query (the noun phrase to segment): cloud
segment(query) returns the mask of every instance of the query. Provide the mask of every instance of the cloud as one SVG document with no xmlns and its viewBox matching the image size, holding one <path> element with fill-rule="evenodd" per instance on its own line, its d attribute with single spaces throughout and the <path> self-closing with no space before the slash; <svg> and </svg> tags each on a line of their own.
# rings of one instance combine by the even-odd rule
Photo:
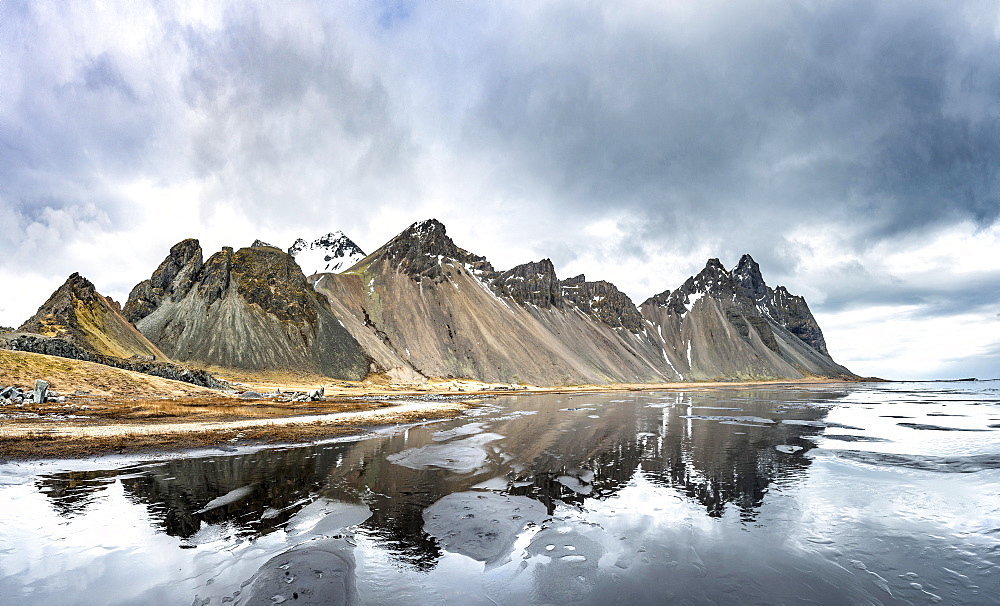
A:
<svg viewBox="0 0 1000 606">
<path fill-rule="evenodd" d="M 184 237 L 200 237 L 206 249 L 247 244 L 259 237 L 282 245 L 340 228 L 370 251 L 415 220 L 437 216 L 460 245 L 487 256 L 500 268 L 550 256 L 560 274 L 612 280 L 638 301 L 679 284 L 715 256 L 731 267 L 745 251 L 759 261 L 767 281 L 806 295 L 820 319 L 855 318 L 871 331 L 880 321 L 864 311 L 907 309 L 906 322 L 941 324 L 967 313 L 986 314 L 998 294 L 1000 231 L 1000 63 L 999 8 L 992 2 L 843 1 L 738 3 L 548 2 L 330 4 L 307 0 L 277 3 L 51 4 L 0 2 L 0 73 L 5 74 L 0 114 L 0 221 L 18 236 L 0 242 L 0 276 L 56 286 L 72 271 L 80 271 L 119 298 L 154 269 L 171 244 Z M 0 311 L 0 323 L 19 323 L 48 292 Z M 847 364 L 900 353 L 887 341 L 865 354 L 845 345 Z M 934 349 L 933 340 L 907 341 L 911 348 Z"/>
</svg>

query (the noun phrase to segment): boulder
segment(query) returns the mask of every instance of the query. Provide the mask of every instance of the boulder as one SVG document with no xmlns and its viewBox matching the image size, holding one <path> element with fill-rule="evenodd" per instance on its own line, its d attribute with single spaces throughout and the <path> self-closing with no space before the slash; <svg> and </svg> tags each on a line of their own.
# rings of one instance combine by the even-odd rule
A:
<svg viewBox="0 0 1000 606">
<path fill-rule="evenodd" d="M 255 391 L 249 390 L 242 393 L 239 397 L 244 400 L 251 400 L 262 399 L 263 395 Z"/>
<path fill-rule="evenodd" d="M 34 403 L 45 403 L 49 385 L 47 381 L 39 379 L 35 381 L 34 396 Z"/>
<path fill-rule="evenodd" d="M 320 387 L 320 388 L 313 390 L 308 393 L 308 400 L 313 401 L 320 401 L 325 399 L 325 387 Z"/>
</svg>

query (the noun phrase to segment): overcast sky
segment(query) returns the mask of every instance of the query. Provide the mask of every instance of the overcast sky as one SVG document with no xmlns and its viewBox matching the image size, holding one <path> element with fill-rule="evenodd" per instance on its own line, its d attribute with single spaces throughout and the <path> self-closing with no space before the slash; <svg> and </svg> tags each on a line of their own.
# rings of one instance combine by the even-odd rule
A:
<svg viewBox="0 0 1000 606">
<path fill-rule="evenodd" d="M 0 1 L 0 325 L 18 326 L 75 270 L 91 279 L 101 292 L 123 301 L 134 284 L 148 277 L 175 242 L 198 237 L 208 255 L 225 245 L 246 246 L 257 237 L 283 247 L 340 228 L 369 253 L 415 220 L 436 217 L 460 246 L 486 256 L 500 269 L 549 256 L 563 278 L 580 273 L 614 282 L 637 302 L 678 285 L 715 256 L 730 268 L 747 251 L 760 263 L 766 281 L 805 296 L 825 332 L 833 357 L 859 374 L 897 378 L 1000 377 L 1000 5 L 995 2 L 835 1 L 397 2 L 101 2 Z"/>
</svg>

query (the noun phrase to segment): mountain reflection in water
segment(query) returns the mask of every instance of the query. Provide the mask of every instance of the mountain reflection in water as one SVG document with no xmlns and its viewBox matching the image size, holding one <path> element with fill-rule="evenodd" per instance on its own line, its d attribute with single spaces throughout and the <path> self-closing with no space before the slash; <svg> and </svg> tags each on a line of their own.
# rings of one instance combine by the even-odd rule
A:
<svg viewBox="0 0 1000 606">
<path fill-rule="evenodd" d="M 321 598 L 324 603 L 516 604 L 811 603 L 827 604 L 1000 603 L 1000 383 L 857 385 L 501 397 L 457 419 L 394 429 L 327 444 L 193 455 L 101 469 L 98 462 L 59 462 L 46 473 L 0 464 L 0 593 L 5 603 L 145 603 L 248 604 Z"/>
<path fill-rule="evenodd" d="M 500 477 L 497 492 L 538 500 L 551 516 L 559 502 L 584 507 L 587 500 L 612 497 L 641 470 L 650 481 L 676 490 L 703 505 L 708 516 L 719 517 L 731 503 L 745 520 L 752 521 L 771 483 L 794 480 L 811 462 L 802 455 L 814 446 L 806 437 L 822 432 L 822 424 L 755 423 L 690 417 L 769 418 L 821 421 L 827 412 L 823 405 L 784 407 L 786 401 L 823 403 L 842 397 L 843 393 L 809 392 L 730 391 L 708 394 L 669 394 L 650 404 L 634 405 L 635 395 L 539 396 L 513 397 L 504 415 L 490 421 L 490 431 L 504 436 L 496 445 L 486 444 L 486 464 L 463 475 L 449 471 L 446 460 L 417 469 L 388 462 L 387 457 L 400 451 L 450 443 L 436 424 L 384 438 L 311 447 L 269 449 L 248 454 L 178 459 L 109 471 L 78 471 L 41 476 L 36 482 L 63 516 L 79 513 L 111 482 L 120 481 L 130 501 L 146 506 L 166 534 L 189 539 L 206 524 L 231 523 L 245 536 L 263 535 L 281 527 L 304 506 L 318 498 L 368 505 L 373 515 L 362 525 L 401 561 L 419 568 L 431 568 L 442 553 L 436 540 L 425 533 L 423 511 L 447 494 L 469 490 L 482 481 Z M 774 449 L 778 444 L 801 447 L 793 456 Z M 245 488 L 237 498 L 227 501 L 225 496 Z"/>
</svg>

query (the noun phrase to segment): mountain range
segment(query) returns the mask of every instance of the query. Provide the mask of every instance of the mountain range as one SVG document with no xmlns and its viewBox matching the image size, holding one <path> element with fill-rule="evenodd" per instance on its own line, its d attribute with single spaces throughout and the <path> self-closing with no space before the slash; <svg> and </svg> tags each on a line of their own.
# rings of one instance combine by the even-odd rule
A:
<svg viewBox="0 0 1000 606">
<path fill-rule="evenodd" d="M 441 223 L 433 219 L 416 223 L 367 256 L 343 232 L 333 232 L 311 242 L 299 238 L 287 251 L 261 241 L 237 250 L 227 247 L 205 259 L 199 241 L 190 238 L 175 245 L 150 278 L 136 285 L 120 309 L 75 273 L 17 332 L 56 338 L 107 357 L 140 356 L 203 368 L 304 370 L 333 378 L 357 380 L 376 373 L 398 382 L 417 382 L 430 378 L 466 378 L 480 381 L 540 385 L 728 380 L 796 379 L 806 377 L 857 378 L 830 357 L 822 332 L 803 298 L 766 284 L 757 263 L 747 254 L 729 271 L 716 258 L 674 290 L 666 290 L 637 305 L 609 281 L 588 281 L 584 274 L 560 280 L 550 259 L 528 262 L 502 272 L 483 257 L 457 246 Z"/>
</svg>

